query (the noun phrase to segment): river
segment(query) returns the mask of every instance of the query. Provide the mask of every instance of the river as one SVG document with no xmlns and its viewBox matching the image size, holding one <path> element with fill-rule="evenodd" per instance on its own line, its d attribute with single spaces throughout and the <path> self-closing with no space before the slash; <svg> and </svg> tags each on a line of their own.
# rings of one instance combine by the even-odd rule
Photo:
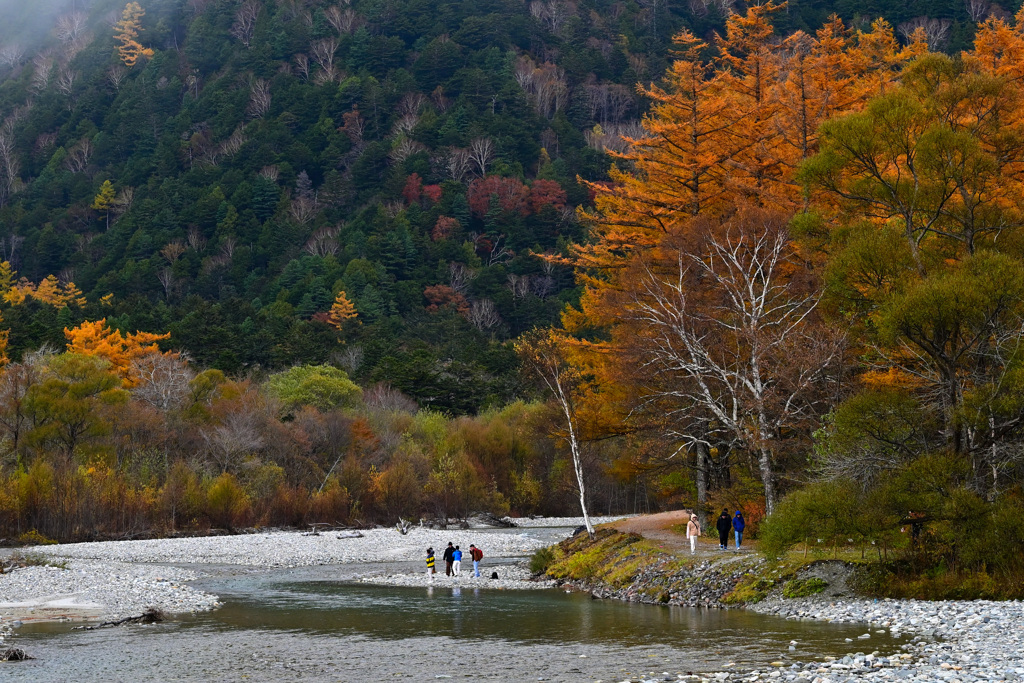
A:
<svg viewBox="0 0 1024 683">
<path fill-rule="evenodd" d="M 900 643 L 885 634 L 872 634 L 870 641 L 845 642 L 864 633 L 867 627 L 781 619 L 738 610 L 712 610 L 632 604 L 592 599 L 589 595 L 559 591 L 504 591 L 445 587 L 441 576 L 436 587 L 419 589 L 370 586 L 346 580 L 353 568 L 322 567 L 264 571 L 224 567 L 196 585 L 221 596 L 225 605 L 216 611 L 154 625 L 71 631 L 71 624 L 40 624 L 23 627 L 15 641 L 37 659 L 3 666 L 0 675 L 4 680 L 46 681 L 289 680 L 358 681 L 459 679 L 515 681 L 608 681 L 643 675 L 718 670 L 731 662 L 737 668 L 766 665 L 780 659 L 802 660 L 831 654 L 841 655 L 853 649 L 895 651 Z"/>
</svg>

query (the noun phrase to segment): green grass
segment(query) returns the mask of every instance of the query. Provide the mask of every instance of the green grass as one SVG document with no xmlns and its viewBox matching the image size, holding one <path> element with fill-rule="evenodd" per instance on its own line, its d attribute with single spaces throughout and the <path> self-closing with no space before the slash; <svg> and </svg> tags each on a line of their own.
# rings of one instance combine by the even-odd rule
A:
<svg viewBox="0 0 1024 683">
<path fill-rule="evenodd" d="M 40 566 L 45 566 L 68 570 L 68 560 L 56 559 L 35 553 L 13 553 L 4 560 L 4 566 L 13 568 L 17 567 Z"/>
<path fill-rule="evenodd" d="M 828 586 L 828 582 L 819 578 L 810 578 L 806 579 L 794 579 L 786 582 L 783 587 L 783 596 L 787 598 L 797 598 L 808 597 L 821 592 Z"/>
<path fill-rule="evenodd" d="M 597 532 L 593 540 L 583 534 L 551 548 L 553 559 L 547 563 L 546 573 L 554 579 L 594 581 L 618 588 L 630 585 L 638 574 L 650 567 L 657 565 L 663 570 L 674 571 L 678 566 L 673 555 L 664 551 L 651 542 L 636 534 L 627 534 L 608 529 L 602 529 Z"/>
</svg>

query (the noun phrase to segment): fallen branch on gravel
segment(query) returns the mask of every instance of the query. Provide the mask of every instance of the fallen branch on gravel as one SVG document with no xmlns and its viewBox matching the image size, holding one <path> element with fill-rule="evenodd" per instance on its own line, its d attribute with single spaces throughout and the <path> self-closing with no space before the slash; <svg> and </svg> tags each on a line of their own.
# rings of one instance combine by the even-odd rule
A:
<svg viewBox="0 0 1024 683">
<path fill-rule="evenodd" d="M 158 608 L 150 607 L 143 614 L 124 618 L 119 620 L 106 622 L 93 626 L 82 626 L 76 627 L 72 630 L 94 630 L 102 628 L 122 625 L 127 624 L 143 624 L 158 623 L 162 622 L 166 619 L 166 615 Z"/>
<path fill-rule="evenodd" d="M 358 530 L 342 531 L 337 537 L 339 539 L 362 538 L 363 534 Z"/>
</svg>

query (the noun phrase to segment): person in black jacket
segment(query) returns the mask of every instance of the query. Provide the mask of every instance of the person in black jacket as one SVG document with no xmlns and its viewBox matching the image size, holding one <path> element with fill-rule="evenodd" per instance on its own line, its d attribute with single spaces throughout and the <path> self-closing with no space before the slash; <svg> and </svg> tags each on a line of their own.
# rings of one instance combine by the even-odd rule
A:
<svg viewBox="0 0 1024 683">
<path fill-rule="evenodd" d="M 452 542 L 449 542 L 448 545 L 443 554 L 443 559 L 445 563 L 446 576 L 452 576 L 453 571 L 454 549 Z"/>
<path fill-rule="evenodd" d="M 720 544 L 720 549 L 725 550 L 728 544 L 729 534 L 732 529 L 732 521 L 727 509 L 723 509 L 721 514 L 717 521 L 716 526 L 719 534 Z"/>
</svg>

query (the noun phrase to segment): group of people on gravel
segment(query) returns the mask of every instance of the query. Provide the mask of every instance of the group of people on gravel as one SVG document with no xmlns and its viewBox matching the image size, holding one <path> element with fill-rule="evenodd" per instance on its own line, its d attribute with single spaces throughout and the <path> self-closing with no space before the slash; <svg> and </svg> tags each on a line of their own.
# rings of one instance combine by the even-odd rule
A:
<svg viewBox="0 0 1024 683">
<path fill-rule="evenodd" d="M 737 510 L 734 517 L 730 517 L 727 508 L 723 510 L 716 523 L 716 528 L 719 532 L 720 550 L 726 550 L 728 543 L 730 530 L 734 533 L 736 550 L 740 549 L 745 522 L 741 511 Z M 689 541 L 692 555 L 696 553 L 696 540 L 702 533 L 700 524 L 696 514 L 691 514 L 686 531 L 686 535 Z"/>
<path fill-rule="evenodd" d="M 459 576 L 461 571 L 461 564 L 463 553 L 458 545 L 449 542 L 442 556 L 445 566 L 446 576 Z M 480 575 L 479 567 L 483 557 L 483 552 L 472 543 L 469 548 L 469 552 L 473 567 L 473 576 L 479 579 Z M 435 557 L 433 548 L 428 546 L 426 562 L 428 576 L 432 577 L 435 573 Z"/>
</svg>

